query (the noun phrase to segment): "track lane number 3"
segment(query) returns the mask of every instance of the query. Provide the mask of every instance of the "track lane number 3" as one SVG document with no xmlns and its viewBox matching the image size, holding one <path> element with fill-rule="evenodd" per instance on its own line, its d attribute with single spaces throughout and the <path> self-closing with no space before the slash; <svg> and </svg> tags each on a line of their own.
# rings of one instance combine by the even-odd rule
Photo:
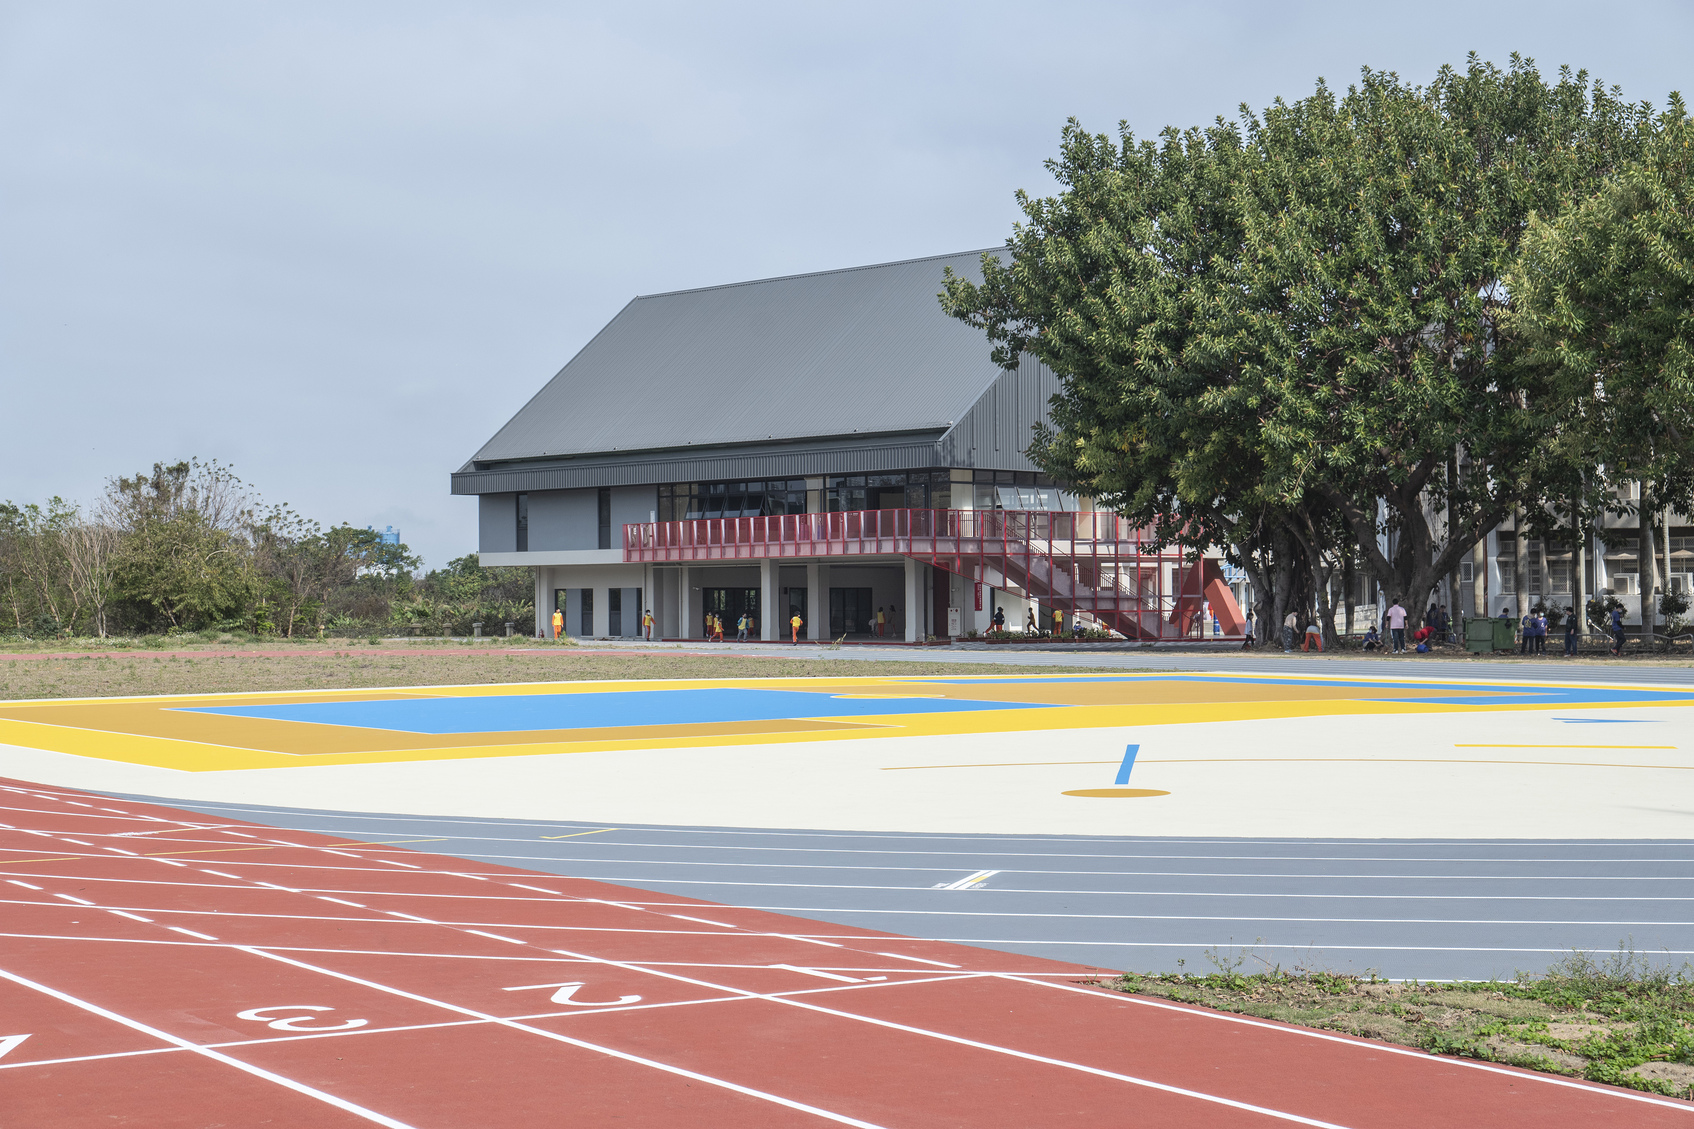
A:
<svg viewBox="0 0 1694 1129">
<path fill-rule="evenodd" d="M 244 1010 L 238 1013 L 238 1019 L 264 1023 L 272 1029 L 297 1032 L 321 1032 L 353 1029 L 366 1025 L 368 1020 L 361 1018 L 349 1019 L 338 1023 L 320 1022 L 309 1022 L 321 1018 L 320 1013 L 335 1011 L 332 1007 L 317 1005 L 275 1005 Z"/>
</svg>

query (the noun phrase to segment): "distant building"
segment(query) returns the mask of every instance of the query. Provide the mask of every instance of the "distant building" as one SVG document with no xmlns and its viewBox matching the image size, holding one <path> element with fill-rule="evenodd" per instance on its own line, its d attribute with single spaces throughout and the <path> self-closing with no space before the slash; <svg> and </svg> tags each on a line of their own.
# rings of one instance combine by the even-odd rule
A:
<svg viewBox="0 0 1694 1129">
<path fill-rule="evenodd" d="M 452 492 L 478 497 L 481 563 L 535 567 L 537 633 L 545 633 L 555 607 L 573 636 L 636 636 L 644 609 L 652 608 L 663 637 L 700 638 L 709 612 L 721 616 L 729 631 L 745 610 L 766 639 L 787 638 L 789 616 L 800 614 L 808 638 L 874 635 L 880 610 L 885 635 L 913 640 L 988 629 L 996 606 L 1015 630 L 1033 613 L 1043 629 L 1052 628 L 1052 613 L 1140 638 L 1173 638 L 1209 631 L 1201 603 L 1210 598 L 1226 632 L 1239 631 L 1239 614 L 1214 558 L 1197 564 L 1142 550 L 1140 533 L 1054 486 L 1023 454 L 1059 381 L 1032 357 L 1010 372 L 993 365 L 983 334 L 943 315 L 937 300 L 945 269 L 980 278 L 980 251 L 635 298 L 454 475 Z"/>
</svg>

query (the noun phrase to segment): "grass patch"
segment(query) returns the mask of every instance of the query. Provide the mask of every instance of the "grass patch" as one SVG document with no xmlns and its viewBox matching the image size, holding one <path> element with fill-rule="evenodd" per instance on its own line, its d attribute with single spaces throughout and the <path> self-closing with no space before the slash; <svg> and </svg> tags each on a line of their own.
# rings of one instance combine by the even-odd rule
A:
<svg viewBox="0 0 1694 1129">
<path fill-rule="evenodd" d="M 1041 667 L 1024 669 L 1003 665 L 830 659 L 778 654 L 770 656 L 699 656 L 657 652 L 626 656 L 583 655 L 568 645 L 522 641 L 522 646 L 498 647 L 499 653 L 469 653 L 467 645 L 422 643 L 370 645 L 361 640 L 300 645 L 298 654 L 280 654 L 289 648 L 272 640 L 258 647 L 216 642 L 173 647 L 170 654 L 157 654 L 147 647 L 114 648 L 91 657 L 31 653 L 29 658 L 0 659 L 0 700 L 407 686 L 490 684 L 581 680 L 920 676 L 928 675 L 1088 673 L 1090 668 Z"/>
<path fill-rule="evenodd" d="M 1356 976 L 1309 970 L 1242 972 L 1252 950 L 1206 953 L 1217 970 L 1208 974 L 1129 974 L 1103 985 L 1126 992 L 1390 1042 L 1435 1053 L 1483 1059 L 1694 1101 L 1694 967 L 1656 964 L 1625 946 L 1606 958 L 1576 951 L 1541 974 L 1520 974 L 1512 981 L 1445 983 L 1391 982 L 1374 975 Z"/>
</svg>

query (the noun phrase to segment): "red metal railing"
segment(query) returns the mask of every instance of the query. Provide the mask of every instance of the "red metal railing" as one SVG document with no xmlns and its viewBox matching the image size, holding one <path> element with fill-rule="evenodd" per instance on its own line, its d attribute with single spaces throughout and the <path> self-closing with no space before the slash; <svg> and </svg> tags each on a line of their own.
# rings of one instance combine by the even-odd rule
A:
<svg viewBox="0 0 1694 1129">
<path fill-rule="evenodd" d="M 1208 599 L 1226 635 L 1239 635 L 1243 625 L 1238 608 L 1215 560 L 1192 561 L 1177 552 L 1155 550 L 1150 532 L 1112 514 L 1094 512 L 915 509 L 878 510 L 686 520 L 625 525 L 624 559 L 629 562 L 679 563 L 796 558 L 907 556 L 979 583 L 1082 615 L 1134 639 L 1168 639 L 1202 636 L 1208 628 L 1200 611 Z"/>
</svg>

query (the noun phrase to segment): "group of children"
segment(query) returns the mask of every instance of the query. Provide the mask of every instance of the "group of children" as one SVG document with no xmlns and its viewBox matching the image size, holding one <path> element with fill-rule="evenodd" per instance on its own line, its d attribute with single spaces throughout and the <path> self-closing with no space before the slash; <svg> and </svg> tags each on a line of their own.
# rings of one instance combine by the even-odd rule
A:
<svg viewBox="0 0 1694 1129">
<path fill-rule="evenodd" d="M 721 616 L 714 612 L 707 612 L 705 622 L 705 641 L 725 642 L 724 622 Z M 756 630 L 756 621 L 750 613 L 744 611 L 737 621 L 737 642 L 747 642 L 750 632 Z M 791 641 L 794 645 L 798 645 L 798 632 L 804 624 L 803 619 L 796 610 L 790 617 Z"/>
</svg>

